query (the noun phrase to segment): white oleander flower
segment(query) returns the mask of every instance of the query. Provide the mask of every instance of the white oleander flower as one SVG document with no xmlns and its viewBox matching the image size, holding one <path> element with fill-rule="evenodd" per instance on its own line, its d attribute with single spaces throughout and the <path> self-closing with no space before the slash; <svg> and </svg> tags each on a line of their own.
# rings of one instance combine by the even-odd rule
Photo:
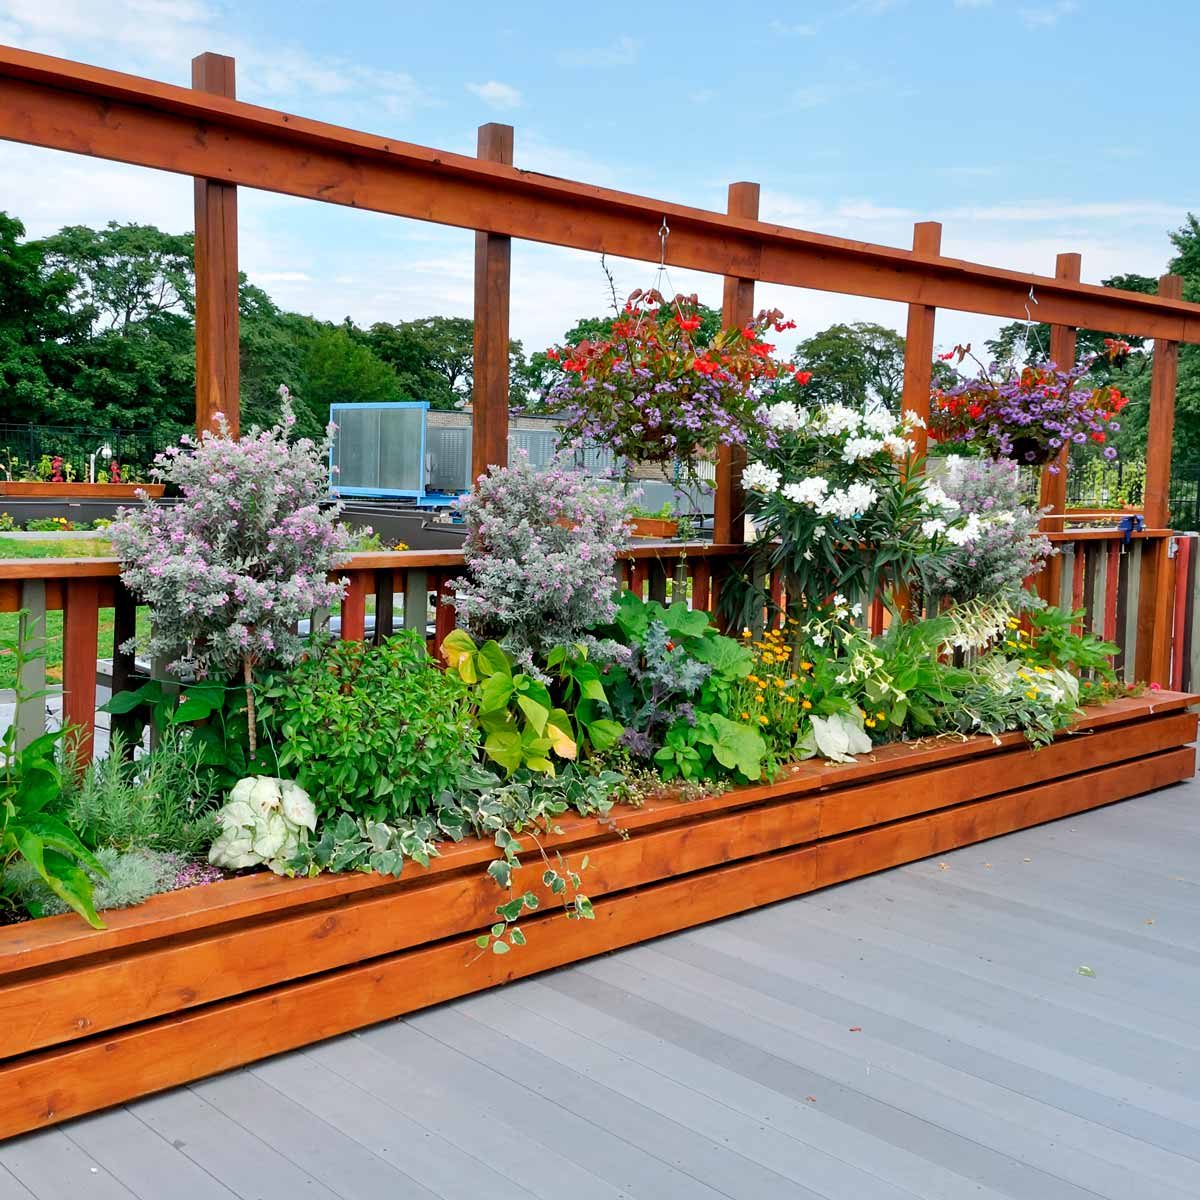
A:
<svg viewBox="0 0 1200 1200">
<path fill-rule="evenodd" d="M 884 441 L 879 438 L 854 436 L 848 438 L 843 446 L 842 458 L 848 463 L 853 463 L 877 453 L 884 448 Z"/>
<path fill-rule="evenodd" d="M 939 518 L 925 520 L 922 524 L 922 529 L 923 535 L 927 538 L 931 538 L 935 536 L 946 532 L 947 527 L 947 523 L 943 520 Z"/>
<path fill-rule="evenodd" d="M 782 492 L 785 498 L 795 503 L 815 506 L 828 492 L 828 481 L 821 476 L 811 476 L 796 482 L 789 483 L 783 487 Z"/>
<path fill-rule="evenodd" d="M 791 401 L 781 401 L 768 407 L 766 414 L 766 418 L 769 425 L 777 430 L 790 431 L 798 431 L 808 423 L 808 412 Z"/>
<path fill-rule="evenodd" d="M 886 409 L 881 407 L 873 407 L 863 418 L 863 426 L 871 432 L 882 436 L 894 433 L 897 425 L 897 418 Z"/>
<path fill-rule="evenodd" d="M 742 477 L 743 483 L 746 488 L 767 493 L 772 493 L 778 491 L 782 479 L 779 471 L 762 463 L 755 462 L 749 464 L 744 468 Z"/>
<path fill-rule="evenodd" d="M 823 406 L 819 411 L 820 424 L 825 431 L 835 435 L 854 432 L 860 427 L 861 417 L 857 411 L 844 405 L 835 403 Z"/>
<path fill-rule="evenodd" d="M 926 423 L 918 414 L 911 410 L 905 410 L 902 417 L 902 422 L 905 429 L 926 428 Z"/>
</svg>

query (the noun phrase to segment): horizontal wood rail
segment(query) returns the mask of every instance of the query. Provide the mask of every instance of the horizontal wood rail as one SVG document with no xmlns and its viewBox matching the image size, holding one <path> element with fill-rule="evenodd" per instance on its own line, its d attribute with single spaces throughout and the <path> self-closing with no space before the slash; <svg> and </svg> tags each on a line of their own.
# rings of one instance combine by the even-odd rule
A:
<svg viewBox="0 0 1200 1200">
<path fill-rule="evenodd" d="M 459 155 L 339 127 L 207 93 L 22 50 L 0 46 L 0 138 L 490 233 L 658 262 L 660 224 L 665 216 L 671 228 L 666 263 L 721 275 L 1011 318 L 1025 319 L 1031 287 L 1037 298 L 1039 320 L 1181 342 L 1200 342 L 1200 307 L 1169 297 L 1124 292 L 1052 277 L 997 269 L 936 255 L 822 235 L 529 172 L 503 163 Z"/>
<path fill-rule="evenodd" d="M 100 658 L 113 662 L 108 684 L 115 692 L 137 684 L 135 658 L 119 648 L 135 633 L 137 604 L 121 583 L 119 561 L 113 557 L 84 559 L 0 560 L 0 613 L 25 613 L 21 633 L 27 647 L 43 639 L 48 614 L 62 611 L 63 679 L 63 717 L 81 732 L 77 748 L 80 761 L 89 761 L 94 753 Z M 338 613 L 313 612 L 309 630 L 332 624 L 342 639 L 380 641 L 402 628 L 416 629 L 430 638 L 433 652 L 454 626 L 455 610 L 448 601 L 451 582 L 465 569 L 464 555 L 458 551 L 375 552 L 350 555 L 330 576 L 345 580 L 346 590 Z M 711 609 L 729 561 L 744 552 L 742 547 L 700 543 L 637 541 L 619 551 L 616 571 L 620 584 L 651 600 L 684 600 L 698 608 Z M 24 746 L 45 728 L 44 706 L 28 705 L 23 713 L 17 741 Z M 47 683 L 44 662 L 29 663 L 21 684 L 26 692 L 41 692 Z M 113 609 L 112 633 L 101 647 L 101 611 Z M 134 722 L 125 722 L 136 733 Z"/>
</svg>

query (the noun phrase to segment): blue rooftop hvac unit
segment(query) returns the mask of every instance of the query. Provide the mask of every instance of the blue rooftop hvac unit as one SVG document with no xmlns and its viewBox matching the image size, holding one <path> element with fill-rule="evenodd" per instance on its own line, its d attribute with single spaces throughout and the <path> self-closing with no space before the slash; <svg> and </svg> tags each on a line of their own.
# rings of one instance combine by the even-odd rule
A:
<svg viewBox="0 0 1200 1200">
<path fill-rule="evenodd" d="M 426 415 L 429 407 L 427 402 L 396 402 L 392 403 L 359 403 L 330 405 L 330 418 L 337 426 L 330 454 L 331 492 L 346 496 L 380 496 L 422 499 L 425 494 Z"/>
</svg>

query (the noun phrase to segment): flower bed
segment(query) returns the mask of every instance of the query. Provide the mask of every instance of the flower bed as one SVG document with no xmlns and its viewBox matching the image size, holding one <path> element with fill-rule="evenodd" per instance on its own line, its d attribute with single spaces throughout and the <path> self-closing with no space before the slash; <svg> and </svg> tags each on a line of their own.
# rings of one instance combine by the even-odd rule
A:
<svg viewBox="0 0 1200 1200">
<path fill-rule="evenodd" d="M 847 766 L 810 762 L 788 768 L 777 780 L 685 802 L 667 793 L 638 808 L 617 807 L 605 818 L 563 817 L 545 847 L 577 865 L 586 854 L 594 922 L 564 921 L 537 863 L 516 868 L 514 885 L 537 893 L 544 909 L 524 923 L 529 942 L 518 955 L 487 954 L 476 944 L 494 919 L 495 887 L 479 868 L 498 854 L 490 840 L 467 839 L 400 879 L 366 873 L 286 880 L 264 872 L 164 895 L 108 917 L 108 929 L 93 933 L 71 914 L 0 930 L 0 1137 L 34 1129 L 502 982 L 844 880 L 1165 786 L 1193 776 L 1196 716 L 1187 709 L 1197 697 L 1158 692 L 1089 709 L 1071 732 L 1036 754 L 1016 735 L 889 745 Z"/>
<path fill-rule="evenodd" d="M 161 498 L 165 490 L 165 485 L 158 483 L 110 483 L 15 481 L 0 480 L 0 496 L 36 498 L 130 500 L 137 499 L 144 493 L 152 498 Z"/>
</svg>

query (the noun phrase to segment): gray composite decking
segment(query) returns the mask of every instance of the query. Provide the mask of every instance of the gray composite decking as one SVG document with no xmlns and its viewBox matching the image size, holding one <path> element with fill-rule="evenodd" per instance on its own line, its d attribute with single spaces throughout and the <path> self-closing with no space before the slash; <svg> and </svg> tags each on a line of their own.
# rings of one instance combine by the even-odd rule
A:
<svg viewBox="0 0 1200 1200">
<path fill-rule="evenodd" d="M 982 1198 L 1020 1200 L 1195 1200 L 1200 1191 L 1200 787 L 1191 783 L 837 887 L 468 998 L 0 1146 L 0 1198 L 190 1200 L 197 1198 L 395 1200 L 404 1198 L 637 1200 Z"/>
</svg>

